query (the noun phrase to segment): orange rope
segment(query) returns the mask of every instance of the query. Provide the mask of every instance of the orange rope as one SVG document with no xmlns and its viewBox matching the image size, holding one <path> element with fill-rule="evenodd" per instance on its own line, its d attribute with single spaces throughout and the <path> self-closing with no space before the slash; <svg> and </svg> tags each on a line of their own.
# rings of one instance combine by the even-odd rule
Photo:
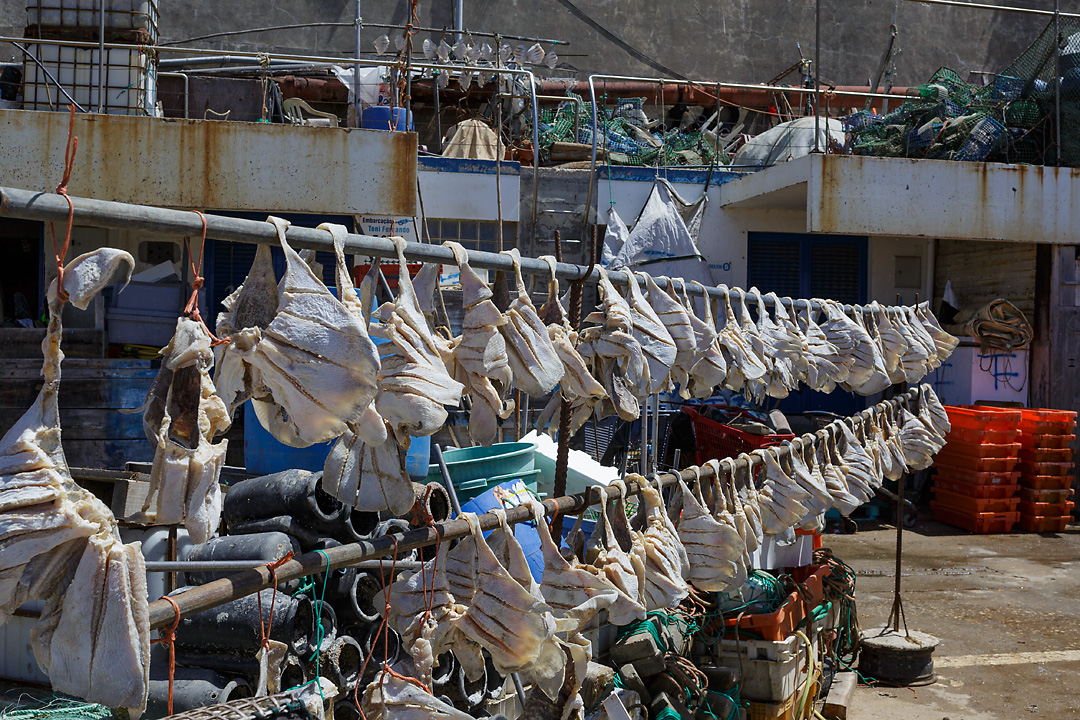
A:
<svg viewBox="0 0 1080 720">
<path fill-rule="evenodd" d="M 261 648 L 268 651 L 272 626 L 272 615 L 274 606 L 276 602 L 276 598 L 278 583 L 276 574 L 276 570 L 291 559 L 295 553 L 289 551 L 281 559 L 265 564 L 270 572 L 273 585 L 273 591 L 271 601 L 269 616 L 264 626 L 263 613 L 261 599 L 261 591 L 256 594 L 258 606 L 261 637 Z"/>
<path fill-rule="evenodd" d="M 201 316 L 198 300 L 198 295 L 204 283 L 202 272 L 207 231 L 207 221 L 205 215 L 199 211 L 193 211 L 200 217 L 202 225 L 202 235 L 200 243 L 200 251 L 199 260 L 197 266 L 190 246 L 190 236 L 185 236 L 184 241 L 193 277 L 192 284 L 192 294 L 184 309 L 183 314 L 200 323 L 207 332 L 211 340 L 211 347 L 231 342 L 231 338 L 227 337 L 217 338 Z"/>
<path fill-rule="evenodd" d="M 175 618 L 171 626 L 167 628 L 161 628 L 159 638 L 151 640 L 152 644 L 164 644 L 168 649 L 169 662 L 168 675 L 169 684 L 168 691 L 168 703 L 167 708 L 170 717 L 173 713 L 175 663 L 175 649 L 174 645 L 177 627 L 181 619 L 181 611 L 173 598 L 168 596 L 162 597 L 173 606 L 175 613 Z"/>
<path fill-rule="evenodd" d="M 53 222 L 49 224 L 57 271 L 57 297 L 60 303 L 65 303 L 69 297 L 64 288 L 64 270 L 63 263 L 69 248 L 72 230 L 74 209 L 73 202 L 68 194 L 67 189 L 71 176 L 78 143 L 78 138 L 73 135 L 74 127 L 75 107 L 72 103 L 70 107 L 69 129 L 65 155 L 64 170 L 61 181 L 56 187 L 56 192 L 65 198 L 69 207 L 64 242 L 62 248 L 58 250 Z"/>
</svg>

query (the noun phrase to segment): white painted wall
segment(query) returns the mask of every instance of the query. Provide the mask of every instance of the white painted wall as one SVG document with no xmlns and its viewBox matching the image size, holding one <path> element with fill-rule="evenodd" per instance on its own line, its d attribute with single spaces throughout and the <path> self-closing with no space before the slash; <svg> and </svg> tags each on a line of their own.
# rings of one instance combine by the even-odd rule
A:
<svg viewBox="0 0 1080 720">
<path fill-rule="evenodd" d="M 871 237 L 868 244 L 869 279 L 868 300 L 890 305 L 895 304 L 899 292 L 902 304 L 913 304 L 917 292 L 920 300 L 930 300 L 933 282 L 932 271 L 933 240 L 923 238 Z M 918 269 L 917 274 L 909 271 L 908 265 L 915 265 Z M 913 257 L 917 260 L 906 260 Z"/>
<path fill-rule="evenodd" d="M 496 175 L 492 173 L 470 172 L 466 171 L 456 172 L 433 171 L 420 169 L 418 175 L 425 216 L 430 218 L 461 219 L 488 221 L 495 221 L 499 218 L 496 188 Z M 520 174 L 507 171 L 500 176 L 502 218 L 504 222 L 518 222 L 520 217 Z"/>
</svg>

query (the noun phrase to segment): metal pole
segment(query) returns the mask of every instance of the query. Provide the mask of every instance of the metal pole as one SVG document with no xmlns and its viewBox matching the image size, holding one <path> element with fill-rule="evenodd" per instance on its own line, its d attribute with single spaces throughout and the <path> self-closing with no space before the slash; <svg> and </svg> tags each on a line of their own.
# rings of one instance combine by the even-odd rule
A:
<svg viewBox="0 0 1080 720">
<path fill-rule="evenodd" d="M 183 618 L 273 586 L 273 582 L 281 583 L 335 569 L 468 536 L 472 530 L 465 519 L 460 518 L 402 533 L 388 535 L 294 557 L 279 567 L 275 575 L 264 565 L 172 595 Z M 882 402 L 849 418 L 835 421 L 818 433 L 803 435 L 775 450 L 780 456 L 821 442 L 830 432 L 839 433 L 838 423 L 845 422 L 854 428 L 872 419 L 889 407 L 908 403 L 918 395 L 916 389 Z M 598 501 L 594 492 L 548 499 L 542 503 L 546 514 L 575 514 Z M 700 468 L 658 475 L 652 483 L 659 489 L 679 479 L 687 483 L 713 478 L 715 470 L 710 464 Z M 169 601 L 157 600 L 149 605 L 150 629 L 166 626 L 174 621 L 176 613 Z M 726 474 L 738 468 L 751 468 L 762 463 L 760 455 L 743 455 L 719 470 Z M 505 511 L 506 521 L 511 524 L 534 520 L 532 507 L 518 506 Z M 490 512 L 477 516 L 481 531 L 493 530 L 501 525 L 500 519 Z M 638 482 L 631 480 L 627 485 L 627 494 L 632 496 L 641 492 Z"/>
<path fill-rule="evenodd" d="M 165 573 L 174 574 L 180 572 L 219 572 L 248 570 L 267 564 L 267 559 L 253 559 L 249 560 L 186 561 L 144 561 L 146 572 Z M 380 570 L 380 562 L 375 560 L 357 562 L 349 567 L 363 570 Z M 417 570 L 422 563 L 414 561 L 397 560 L 396 567 L 400 570 Z"/>
<path fill-rule="evenodd" d="M 354 127 L 361 127 L 361 115 L 362 105 L 360 97 L 360 71 L 362 66 L 359 62 L 361 59 L 361 33 L 362 27 L 361 0 L 356 0 L 354 11 L 354 49 L 357 62 L 354 66 L 353 91 L 353 99 Z"/>
<path fill-rule="evenodd" d="M 958 0 L 908 0 L 910 1 L 928 5 L 937 5 L 957 7 L 972 9 L 1002 11 L 1049 16 L 1055 14 L 1053 11 L 1011 6 L 998 5 L 970 2 Z M 1067 13 L 1063 13 L 1062 16 L 1067 17 L 1080 17 L 1080 14 Z"/>
<path fill-rule="evenodd" d="M 105 55 L 105 0 L 100 0 L 99 9 L 99 57 L 98 70 L 99 74 L 98 83 L 98 113 L 104 113 L 104 77 Z"/>
<path fill-rule="evenodd" d="M 149 233 L 176 236 L 189 236 L 203 231 L 198 215 L 187 211 L 92 199 L 72 196 L 75 222 L 96 227 L 138 230 Z M 67 221 L 68 206 L 64 196 L 0 186 L 0 216 L 47 222 Z M 218 239 L 244 243 L 277 246 L 279 242 L 275 228 L 267 222 L 228 217 L 206 213 L 207 235 Z M 344 245 L 345 252 L 381 258 L 397 258 L 397 251 L 391 239 L 352 233 L 347 236 Z M 333 252 L 333 242 L 329 232 L 293 224 L 285 234 L 293 248 Z M 456 259 L 450 249 L 442 245 L 408 241 L 404 254 L 410 261 L 456 265 Z M 507 255 L 469 250 L 466 255 L 473 268 L 514 272 L 512 261 Z M 600 276 L 600 269 L 568 263 L 557 263 L 555 275 L 561 279 L 596 283 Z M 550 277 L 550 269 L 546 262 L 534 258 L 522 257 L 519 262 L 523 274 Z M 821 304 L 813 300 L 783 298 L 781 304 L 798 309 L 822 310 Z M 725 299 L 725 289 L 694 286 L 686 287 L 688 293 Z M 733 301 L 744 300 L 755 307 L 758 299 L 739 288 L 727 288 L 726 293 Z M 633 276 L 625 272 L 612 272 L 608 280 L 615 286 L 625 287 Z M 840 305 L 847 312 L 874 312 L 872 308 L 864 306 Z M 682 288 L 662 277 L 654 279 L 661 288 L 674 287 L 681 292 Z M 644 278 L 637 277 L 638 286 L 644 286 Z M 895 308 L 886 308 L 892 315 L 900 311 Z M 762 298 L 767 307 L 773 300 Z"/>
<path fill-rule="evenodd" d="M 455 41 L 461 41 L 461 34 L 464 29 L 464 0 L 453 0 L 454 21 L 455 37 Z"/>
<path fill-rule="evenodd" d="M 1060 62 L 1062 39 L 1060 31 L 1060 0 L 1055 0 L 1054 21 L 1055 49 L 1055 68 L 1054 73 L 1055 81 L 1055 134 L 1056 156 L 1056 165 L 1061 166 L 1062 135 L 1061 128 L 1061 84 L 1058 78 L 1062 75 Z"/>
<path fill-rule="evenodd" d="M 461 508 L 454 485 L 446 464 L 441 446 L 437 444 L 433 444 L 432 448 L 444 482 L 450 500 L 451 508 L 456 516 L 460 516 L 461 512 Z"/>
<path fill-rule="evenodd" d="M 814 71 L 814 106 L 815 125 L 814 152 L 817 153 L 821 151 L 820 146 L 820 56 L 821 34 L 821 0 L 815 0 L 815 48 Z"/>
</svg>

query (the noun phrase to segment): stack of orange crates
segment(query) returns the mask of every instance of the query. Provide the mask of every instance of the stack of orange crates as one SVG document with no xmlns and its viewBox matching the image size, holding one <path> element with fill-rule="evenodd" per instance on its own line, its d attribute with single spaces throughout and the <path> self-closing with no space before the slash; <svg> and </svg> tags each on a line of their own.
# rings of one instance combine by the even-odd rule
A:
<svg viewBox="0 0 1080 720">
<path fill-rule="evenodd" d="M 981 407 L 945 406 L 952 427 L 946 438 L 947 443 L 935 458 L 935 474 L 932 487 L 935 497 L 931 504 L 935 520 L 978 533 L 1002 533 L 1011 531 L 1019 517 L 1017 508 L 1020 503 L 1017 467 L 1021 445 L 1018 440 L 1021 411 Z"/>
<path fill-rule="evenodd" d="M 1067 500 L 1072 492 L 1073 449 L 1069 447 L 1075 438 L 1076 412 L 1041 409 L 1022 409 L 1020 423 L 1021 436 L 1020 465 L 1020 528 L 1030 532 L 1061 532 L 1072 519 L 1073 502 Z"/>
</svg>

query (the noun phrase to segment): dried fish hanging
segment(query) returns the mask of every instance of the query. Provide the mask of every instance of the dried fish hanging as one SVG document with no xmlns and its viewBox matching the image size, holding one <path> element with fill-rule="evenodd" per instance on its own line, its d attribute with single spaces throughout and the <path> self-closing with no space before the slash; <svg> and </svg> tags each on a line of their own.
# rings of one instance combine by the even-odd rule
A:
<svg viewBox="0 0 1080 720">
<path fill-rule="evenodd" d="M 347 431 L 347 423 L 359 420 L 377 392 L 378 354 L 361 322 L 333 295 L 286 240 L 287 222 L 270 216 L 286 259 L 286 272 L 276 291 L 276 302 L 270 302 L 269 284 L 274 280 L 268 252 L 260 248 L 251 272 L 243 285 L 225 303 L 229 312 L 219 315 L 218 331 L 228 330 L 230 339 L 219 361 L 219 373 L 226 378 L 218 382 L 218 389 L 231 413 L 245 398 L 252 397 L 254 410 L 261 424 L 279 441 L 299 448 L 335 439 Z"/>
<path fill-rule="evenodd" d="M 135 262 L 128 253 L 107 247 L 76 258 L 60 271 L 48 290 L 49 323 L 44 344 L 43 386 L 34 404 L 0 441 L 0 624 L 28 599 L 45 600 L 41 615 L 32 629 L 30 643 L 40 668 L 47 674 L 54 689 L 114 708 L 124 708 L 136 719 L 145 706 L 149 684 L 149 622 L 145 571 L 139 543 L 122 544 L 115 517 L 99 499 L 73 482 L 61 445 L 58 399 L 61 366 L 62 306 L 66 301 L 83 310 L 120 267 L 125 265 L 124 284 Z"/>
<path fill-rule="evenodd" d="M 203 282 L 201 272 L 206 236 L 205 216 L 199 213 L 204 223 L 197 268 L 188 245 L 193 275 L 193 293 L 168 345 L 161 350 L 162 364 L 148 392 L 143 419 L 144 430 L 155 451 L 147 496 L 137 520 L 151 524 L 184 524 L 193 543 L 204 543 L 218 531 L 222 503 L 219 476 L 225 461 L 227 439 L 214 442 L 215 436 L 226 431 L 231 424 L 228 409 L 217 393 L 209 372 L 213 366 L 212 337 L 198 311 L 199 291 Z"/>
<path fill-rule="evenodd" d="M 499 421 L 508 417 L 513 411 L 514 403 L 506 399 L 513 379 L 506 351 L 506 344 L 498 328 L 507 321 L 491 300 L 493 293 L 468 263 L 468 254 L 459 243 L 449 242 L 443 244 L 452 250 L 460 270 L 464 313 L 461 336 L 454 341 L 453 349 L 454 367 L 452 375 L 463 384 L 472 401 L 469 424 L 470 434 L 475 443 L 487 447 L 495 441 Z"/>
</svg>

